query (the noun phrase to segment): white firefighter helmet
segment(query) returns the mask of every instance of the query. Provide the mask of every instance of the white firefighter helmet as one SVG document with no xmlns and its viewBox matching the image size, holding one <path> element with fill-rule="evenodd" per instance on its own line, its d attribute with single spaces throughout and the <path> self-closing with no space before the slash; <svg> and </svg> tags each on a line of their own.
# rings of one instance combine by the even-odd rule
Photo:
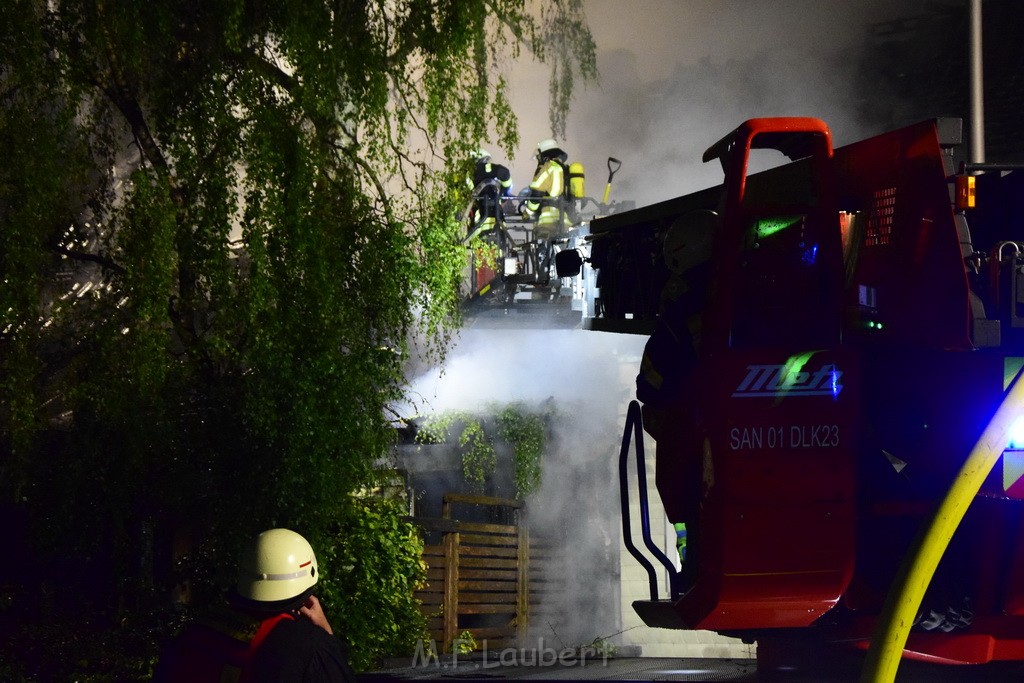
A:
<svg viewBox="0 0 1024 683">
<path fill-rule="evenodd" d="M 552 138 L 548 138 L 539 142 L 537 148 L 537 153 L 542 154 L 548 151 L 559 148 L 558 143 Z"/>
<path fill-rule="evenodd" d="M 475 159 L 482 161 L 488 161 L 491 157 L 491 153 L 487 150 L 483 148 L 479 148 L 475 150 Z"/>
<path fill-rule="evenodd" d="M 272 603 L 276 606 L 285 606 L 288 602 L 301 597 L 318 582 L 317 560 L 312 548 L 306 539 L 293 531 L 281 527 L 262 532 L 243 554 L 239 563 L 236 587 L 239 595 L 245 599 L 261 603 Z"/>
</svg>

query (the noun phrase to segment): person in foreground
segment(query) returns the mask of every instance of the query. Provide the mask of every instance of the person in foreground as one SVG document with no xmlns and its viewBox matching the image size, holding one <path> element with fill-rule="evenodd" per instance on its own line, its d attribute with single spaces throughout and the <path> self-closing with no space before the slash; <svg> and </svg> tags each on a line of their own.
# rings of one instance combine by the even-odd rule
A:
<svg viewBox="0 0 1024 683">
<path fill-rule="evenodd" d="M 299 533 L 286 529 L 271 529 L 260 534 L 240 559 L 236 588 L 229 596 L 227 604 L 187 627 L 173 642 L 161 658 L 154 679 L 158 683 L 220 681 L 299 683 L 354 681 L 355 677 L 349 666 L 344 645 L 336 638 L 319 600 L 312 592 L 319 577 L 316 557 L 309 543 Z"/>
</svg>

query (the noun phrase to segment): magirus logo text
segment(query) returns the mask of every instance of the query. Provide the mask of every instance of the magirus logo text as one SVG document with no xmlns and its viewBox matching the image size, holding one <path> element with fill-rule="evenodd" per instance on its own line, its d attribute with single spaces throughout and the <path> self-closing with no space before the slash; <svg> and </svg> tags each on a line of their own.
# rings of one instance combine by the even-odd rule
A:
<svg viewBox="0 0 1024 683">
<path fill-rule="evenodd" d="M 815 371 L 805 371 L 802 364 L 790 363 L 777 365 L 747 365 L 747 374 L 730 396 L 740 398 L 750 397 L 807 396 L 828 396 L 837 397 L 843 387 L 840 381 L 842 374 L 834 364 L 825 364 Z"/>
</svg>

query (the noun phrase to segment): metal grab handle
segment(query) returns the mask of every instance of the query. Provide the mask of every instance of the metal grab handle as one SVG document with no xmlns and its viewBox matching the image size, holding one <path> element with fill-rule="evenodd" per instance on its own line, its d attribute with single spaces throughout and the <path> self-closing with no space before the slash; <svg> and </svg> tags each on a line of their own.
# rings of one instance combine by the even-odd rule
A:
<svg viewBox="0 0 1024 683">
<path fill-rule="evenodd" d="M 661 550 L 655 545 L 651 536 L 642 430 L 642 415 L 639 403 L 634 399 L 628 406 L 619 459 L 620 496 L 624 542 L 631 555 L 644 567 L 648 574 L 652 601 L 658 600 L 658 587 L 655 567 L 632 542 L 631 526 L 629 510 L 628 471 L 628 457 L 631 427 L 634 436 L 636 456 L 642 535 L 646 548 L 668 569 L 670 578 L 669 588 L 671 599 L 675 600 L 678 596 L 678 575 L 673 564 Z"/>
</svg>

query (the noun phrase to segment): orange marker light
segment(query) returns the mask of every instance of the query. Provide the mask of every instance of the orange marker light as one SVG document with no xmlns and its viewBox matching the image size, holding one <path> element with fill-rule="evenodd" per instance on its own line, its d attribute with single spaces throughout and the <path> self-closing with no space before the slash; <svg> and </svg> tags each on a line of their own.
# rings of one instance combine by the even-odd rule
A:
<svg viewBox="0 0 1024 683">
<path fill-rule="evenodd" d="M 976 200 L 975 193 L 975 176 L 958 176 L 956 179 L 956 208 L 961 210 L 975 207 Z"/>
</svg>

